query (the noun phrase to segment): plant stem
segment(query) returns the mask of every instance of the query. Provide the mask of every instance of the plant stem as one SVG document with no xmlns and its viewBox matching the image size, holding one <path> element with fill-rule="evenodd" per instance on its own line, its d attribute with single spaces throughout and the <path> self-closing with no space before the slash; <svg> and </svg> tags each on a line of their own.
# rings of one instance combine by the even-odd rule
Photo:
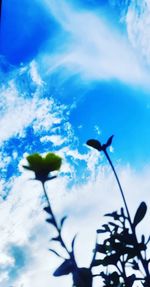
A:
<svg viewBox="0 0 150 287">
<path fill-rule="evenodd" d="M 125 266 L 124 257 L 122 262 L 120 259 L 120 263 L 122 267 L 122 274 L 121 274 L 123 278 L 125 286 L 128 287 L 130 287 L 127 281 L 127 278 Z"/>
<path fill-rule="evenodd" d="M 124 194 L 123 190 L 121 186 L 121 184 L 119 180 L 118 176 L 116 172 L 113 164 L 105 148 L 104 153 L 112 169 L 118 185 L 119 187 L 120 192 L 125 206 L 128 218 L 131 225 L 132 225 L 132 223 L 129 211 L 126 200 Z"/>
<path fill-rule="evenodd" d="M 106 150 L 107 149 L 104 149 L 104 153 L 111 167 L 115 177 L 118 185 L 119 187 L 120 192 L 125 206 L 127 214 L 131 229 L 132 233 L 134 237 L 135 243 L 135 248 L 137 249 L 137 253 L 139 258 L 140 259 L 145 271 L 147 278 L 148 283 L 150 287 L 150 276 L 148 266 L 148 264 L 146 260 L 145 261 L 141 253 L 138 242 L 135 230 L 135 228 L 132 223 L 130 213 L 127 204 L 122 187 L 115 169 L 113 164 Z"/>
<path fill-rule="evenodd" d="M 98 235 L 96 235 L 96 238 L 95 247 L 92 260 L 91 259 L 90 270 L 93 266 L 93 263 L 95 260 L 97 252 L 96 247 L 97 247 L 98 239 Z"/>
<path fill-rule="evenodd" d="M 52 210 L 49 198 L 47 194 L 45 186 L 45 182 L 42 182 L 43 191 L 48 205 L 50 209 L 52 219 L 54 223 L 54 225 L 58 233 L 59 243 L 60 241 L 61 246 L 65 249 L 67 254 L 68 254 L 69 259 L 69 261 L 70 259 L 74 266 L 74 268 L 78 274 L 79 278 L 80 278 L 82 284 L 82 280 L 85 280 L 81 278 L 80 277 L 80 275 L 79 270 L 81 269 L 78 269 L 74 256 L 74 251 L 70 252 L 67 247 L 63 240 L 61 233 L 61 227 L 60 229 L 55 218 L 55 216 Z M 73 286 L 75 286 L 74 284 Z M 82 286 L 84 286 L 83 284 Z M 72 273 L 73 275 L 73 272 Z"/>
<path fill-rule="evenodd" d="M 61 244 L 66 251 L 69 256 L 70 258 L 71 256 L 71 254 L 68 249 L 64 242 L 61 234 L 61 230 L 58 225 L 53 212 L 51 206 L 50 201 L 47 194 L 45 186 L 45 182 L 42 182 L 43 191 L 48 205 L 50 209 L 52 219 L 54 223 L 54 225 L 57 231 L 59 236 L 59 240 Z"/>
</svg>

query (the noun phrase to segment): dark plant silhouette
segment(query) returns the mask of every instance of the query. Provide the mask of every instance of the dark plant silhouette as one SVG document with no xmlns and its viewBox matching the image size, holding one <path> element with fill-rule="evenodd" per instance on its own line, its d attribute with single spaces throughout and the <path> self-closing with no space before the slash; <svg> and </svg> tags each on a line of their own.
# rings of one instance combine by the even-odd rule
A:
<svg viewBox="0 0 150 287">
<path fill-rule="evenodd" d="M 107 235 L 103 243 L 104 244 L 96 244 L 96 254 L 103 254 L 103 258 L 96 260 L 94 257 L 93 266 L 103 265 L 107 267 L 107 271 L 100 273 L 104 280 L 104 286 L 111 286 L 115 287 L 120 286 L 132 287 L 135 281 L 140 281 L 143 286 L 150 286 L 150 275 L 149 266 L 150 260 L 147 255 L 147 246 L 150 239 L 146 240 L 143 234 L 139 242 L 137 237 L 136 230 L 137 225 L 141 222 L 145 215 L 147 210 L 147 206 L 145 202 L 141 203 L 136 212 L 134 219 L 132 221 L 130 214 L 123 190 L 120 183 L 119 179 L 113 164 L 108 154 L 107 149 L 112 143 L 113 136 L 111 136 L 106 143 L 102 145 L 98 140 L 92 139 L 88 140 L 87 144 L 100 152 L 102 151 L 105 155 L 111 167 L 118 185 L 120 193 L 122 197 L 125 209 L 122 207 L 120 213 L 116 211 L 105 215 L 110 217 L 114 220 L 107 223 L 109 224 L 104 224 L 102 229 L 97 230 L 98 234 L 104 233 Z M 111 273 L 108 272 L 108 266 L 113 266 L 115 271 Z M 135 271 L 139 271 L 138 273 L 142 272 L 142 276 L 138 278 L 135 274 Z"/>
<path fill-rule="evenodd" d="M 48 249 L 52 252 L 59 257 L 63 259 L 63 263 L 58 267 L 54 273 L 55 277 L 65 275 L 72 274 L 73 282 L 73 286 L 80 287 L 92 287 L 92 275 L 91 268 L 79 268 L 76 263 L 74 251 L 74 246 L 76 237 L 75 235 L 73 239 L 71 245 L 71 250 L 69 250 L 64 241 L 62 236 L 62 232 L 63 226 L 68 216 L 64 216 L 61 220 L 60 223 L 58 223 L 52 210 L 51 204 L 46 191 L 45 182 L 53 179 L 57 177 L 57 175 L 51 175 L 51 172 L 57 171 L 60 169 L 62 160 L 61 158 L 53 153 L 49 153 L 44 157 L 36 153 L 27 157 L 28 165 L 24 165 L 23 167 L 34 172 L 35 174 L 35 179 L 41 182 L 46 201 L 47 201 L 47 206 L 43 210 L 50 216 L 45 220 L 51 225 L 52 225 L 56 232 L 56 236 L 50 239 L 51 241 L 56 242 L 60 245 L 65 252 L 67 257 L 63 257 L 54 249 Z"/>
<path fill-rule="evenodd" d="M 150 259 L 147 250 L 150 239 L 146 239 L 144 235 L 138 240 L 136 232 L 136 228 L 145 216 L 147 209 L 146 202 L 141 202 L 132 221 L 123 190 L 120 183 L 117 173 L 107 151 L 107 149 L 112 143 L 113 136 L 111 136 L 106 143 L 102 145 L 98 140 L 93 139 L 87 140 L 87 145 L 104 153 L 111 167 L 118 185 L 119 189 L 124 205 L 119 211 L 113 211 L 104 215 L 111 218 L 107 224 L 103 224 L 101 228 L 97 230 L 96 244 L 94 249 L 93 254 L 89 268 L 79 268 L 76 262 L 74 248 L 76 236 L 73 237 L 70 250 L 67 246 L 64 241 L 62 234 L 62 230 L 67 216 L 64 216 L 58 223 L 52 209 L 45 185 L 46 181 L 51 180 L 57 177 L 57 174 L 52 174 L 60 169 L 62 161 L 61 158 L 53 153 L 49 153 L 44 157 L 38 154 L 34 154 L 27 157 L 28 164 L 23 168 L 33 171 L 35 175 L 34 179 L 41 182 L 47 205 L 44 210 L 48 215 L 47 221 L 54 229 L 56 233 L 55 237 L 51 238 L 51 242 L 56 242 L 65 252 L 66 256 L 62 256 L 57 250 L 56 248 L 50 248 L 49 250 L 62 259 L 62 264 L 54 271 L 54 276 L 61 276 L 71 274 L 72 276 L 74 287 L 93 287 L 93 279 L 96 275 L 103 279 L 103 287 L 130 287 L 134 286 L 134 283 L 141 284 L 146 287 L 150 287 L 150 274 L 149 269 Z M 98 271 L 95 275 L 95 266 Z M 103 234 L 103 240 L 101 243 L 101 240 Z"/>
</svg>

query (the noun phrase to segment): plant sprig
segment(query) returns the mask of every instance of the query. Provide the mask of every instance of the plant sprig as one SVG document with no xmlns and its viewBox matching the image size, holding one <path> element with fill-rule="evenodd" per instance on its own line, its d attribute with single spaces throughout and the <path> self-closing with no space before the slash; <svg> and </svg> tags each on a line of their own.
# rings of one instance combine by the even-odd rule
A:
<svg viewBox="0 0 150 287">
<path fill-rule="evenodd" d="M 133 259 L 131 265 L 134 270 L 139 265 L 135 259 L 136 257 L 143 267 L 145 274 L 142 280 L 143 286 L 150 286 L 149 260 L 146 259 L 147 256 L 143 257 L 143 250 L 146 254 L 147 245 L 145 242 L 143 235 L 143 241 L 139 243 L 136 233 L 136 227 L 142 220 L 146 216 L 147 206 L 145 202 L 141 202 L 141 203 L 136 212 L 133 222 L 131 217 L 125 196 L 118 176 L 114 166 L 110 157 L 106 149 L 112 144 L 113 134 L 105 144 L 101 144 L 98 140 L 94 139 L 87 140 L 87 145 L 99 151 L 99 152 L 103 152 L 107 159 L 110 165 L 118 185 L 121 196 L 125 207 L 126 214 L 125 216 L 122 208 L 121 211 L 121 216 L 116 212 L 106 215 L 113 217 L 114 220 L 118 220 L 122 225 L 122 230 L 120 234 L 120 225 L 113 222 L 109 222 L 105 227 L 105 229 L 101 229 L 96 232 L 101 233 L 109 232 L 110 236 L 105 240 L 103 248 L 106 242 L 109 243 L 111 254 L 107 253 L 104 259 L 99 261 L 99 264 L 103 264 L 103 266 L 108 265 L 112 265 L 117 266 L 118 260 L 121 264 L 122 272 L 118 266 L 117 268 L 120 273 L 119 277 L 123 279 L 126 287 L 129 286 L 129 287 L 133 286 L 135 280 L 137 280 L 135 275 L 133 273 L 129 278 L 126 274 L 126 267 L 129 262 L 129 259 Z M 128 228 L 126 228 L 126 220 L 128 223 Z M 102 274 L 105 281 L 106 278 L 103 273 Z M 123 222 L 120 219 L 122 216 Z M 115 272 L 115 279 L 117 275 Z M 113 231 L 111 228 L 113 225 Z M 130 238 L 130 244 L 128 243 Z M 112 284 L 114 284 L 113 281 L 112 279 Z M 108 285 L 111 286 L 116 286 L 112 285 Z M 108 276 L 109 279 L 109 273 Z"/>
</svg>

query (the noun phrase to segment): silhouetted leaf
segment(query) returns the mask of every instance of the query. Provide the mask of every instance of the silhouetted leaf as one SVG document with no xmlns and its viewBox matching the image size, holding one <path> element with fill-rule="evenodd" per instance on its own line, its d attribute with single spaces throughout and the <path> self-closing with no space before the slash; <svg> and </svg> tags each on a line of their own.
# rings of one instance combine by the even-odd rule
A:
<svg viewBox="0 0 150 287">
<path fill-rule="evenodd" d="M 109 136 L 109 138 L 106 143 L 106 145 L 105 143 L 106 148 L 110 146 L 112 144 L 112 140 L 114 136 L 113 134 L 110 138 Z"/>
<path fill-rule="evenodd" d="M 104 227 L 106 231 L 108 231 L 109 233 L 110 229 L 108 225 L 109 224 L 103 224 L 102 227 Z"/>
<path fill-rule="evenodd" d="M 100 272 L 100 276 L 105 279 L 106 276 L 104 272 L 102 272 L 104 271 Z"/>
<path fill-rule="evenodd" d="M 113 222 L 109 222 L 109 226 L 110 225 L 114 227 L 119 228 L 119 226 Z"/>
<path fill-rule="evenodd" d="M 98 235 L 100 233 L 104 233 L 109 232 L 104 229 L 98 229 L 97 231 Z"/>
<path fill-rule="evenodd" d="M 125 220 L 126 217 L 124 213 L 124 209 L 122 207 L 121 210 L 121 215 Z"/>
<path fill-rule="evenodd" d="M 99 259 L 95 259 L 94 261 L 93 259 L 92 266 L 93 267 L 95 267 L 100 265 L 103 264 L 103 260 Z"/>
<path fill-rule="evenodd" d="M 44 207 L 43 210 L 47 212 L 47 213 L 51 215 L 52 211 L 51 213 L 51 209 L 48 205 L 47 207 Z"/>
<path fill-rule="evenodd" d="M 147 206 L 145 202 L 142 202 L 138 208 L 135 215 L 133 223 L 134 227 L 136 227 L 139 222 L 141 222 L 145 215 L 147 210 Z"/>
<path fill-rule="evenodd" d="M 116 212 L 118 211 L 113 211 L 115 212 L 105 214 L 105 216 L 112 217 L 115 219 L 113 220 L 119 220 L 120 217 L 118 213 Z"/>
<path fill-rule="evenodd" d="M 53 218 L 49 218 L 45 220 L 47 221 L 46 222 L 55 226 L 56 226 L 55 222 Z"/>
<path fill-rule="evenodd" d="M 49 249 L 49 251 L 53 252 L 54 254 L 61 258 L 66 259 L 63 257 L 57 252 L 53 249 Z"/>
<path fill-rule="evenodd" d="M 23 168 L 28 170 L 33 171 L 31 167 L 29 166 L 22 165 Z"/>
<path fill-rule="evenodd" d="M 61 229 L 64 223 L 67 218 L 67 216 L 64 216 L 61 220 L 60 225 Z"/>
<path fill-rule="evenodd" d="M 53 179 L 57 178 L 57 175 L 53 176 L 49 176 L 47 179 L 47 181 L 53 180 Z"/>
<path fill-rule="evenodd" d="M 128 254 L 127 258 L 129 259 L 127 260 L 134 258 L 137 254 L 137 250 L 133 247 L 134 248 L 130 247 L 125 247 L 126 253 Z"/>
<path fill-rule="evenodd" d="M 103 150 L 102 149 L 101 143 L 97 140 L 93 139 L 91 139 L 87 141 L 87 145 L 88 145 L 94 148 L 95 149 L 97 149 L 99 151 Z"/>
<path fill-rule="evenodd" d="M 135 261 L 137 260 L 133 260 L 131 264 L 132 264 L 132 268 L 135 270 L 139 270 L 139 266 L 137 262 Z"/>
<path fill-rule="evenodd" d="M 77 235 L 77 233 L 73 238 L 71 245 L 72 247 L 72 251 L 74 251 L 74 246 Z"/>
<path fill-rule="evenodd" d="M 103 265 L 105 266 L 110 265 L 116 265 L 119 258 L 120 257 L 119 254 L 116 253 L 105 257 L 102 261 L 103 261 Z"/>
<path fill-rule="evenodd" d="M 107 251 L 106 248 L 105 244 L 97 244 L 96 247 L 96 252 L 103 253 L 101 254 L 106 254 Z"/>
<path fill-rule="evenodd" d="M 59 236 L 51 238 L 51 241 L 58 241 L 59 242 L 61 238 L 59 237 L 61 236 Z"/>
<path fill-rule="evenodd" d="M 71 260 L 70 259 L 66 259 L 56 270 L 53 275 L 56 277 L 64 275 L 69 275 L 67 274 L 72 273 L 73 269 L 73 264 Z"/>
</svg>

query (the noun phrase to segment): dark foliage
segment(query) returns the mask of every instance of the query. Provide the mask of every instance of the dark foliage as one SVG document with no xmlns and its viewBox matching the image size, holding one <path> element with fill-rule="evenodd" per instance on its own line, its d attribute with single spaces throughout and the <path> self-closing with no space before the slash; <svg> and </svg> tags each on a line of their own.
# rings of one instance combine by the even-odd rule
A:
<svg viewBox="0 0 150 287">
<path fill-rule="evenodd" d="M 132 287 L 135 281 L 140 279 L 143 283 L 150 279 L 146 276 L 140 278 L 135 275 L 135 271 L 140 271 L 136 273 L 140 273 L 141 265 L 139 253 L 144 252 L 145 256 L 146 253 L 148 242 L 145 242 L 145 238 L 143 234 L 139 243 L 137 241 L 135 235 L 131 230 L 130 223 L 127 216 L 125 216 L 124 210 L 122 207 L 120 212 L 116 211 L 105 215 L 106 216 L 111 217 L 111 221 L 110 221 L 102 226 L 102 229 L 98 229 L 97 232 L 98 234 L 105 233 L 106 237 L 102 244 L 97 244 L 96 249 L 97 254 L 102 255 L 102 259 L 95 259 L 93 262 L 93 266 L 99 266 L 99 265 L 108 267 L 113 266 L 115 271 L 111 273 L 105 272 L 101 272 L 99 275 L 103 277 L 105 286 L 111 286 L 115 287 L 119 285 L 120 286 Z M 148 265 L 148 260 L 144 259 L 145 265 L 149 266 Z M 139 207 L 135 216 L 136 219 L 138 213 Z M 142 206 L 146 206 L 145 203 L 142 203 Z"/>
</svg>

